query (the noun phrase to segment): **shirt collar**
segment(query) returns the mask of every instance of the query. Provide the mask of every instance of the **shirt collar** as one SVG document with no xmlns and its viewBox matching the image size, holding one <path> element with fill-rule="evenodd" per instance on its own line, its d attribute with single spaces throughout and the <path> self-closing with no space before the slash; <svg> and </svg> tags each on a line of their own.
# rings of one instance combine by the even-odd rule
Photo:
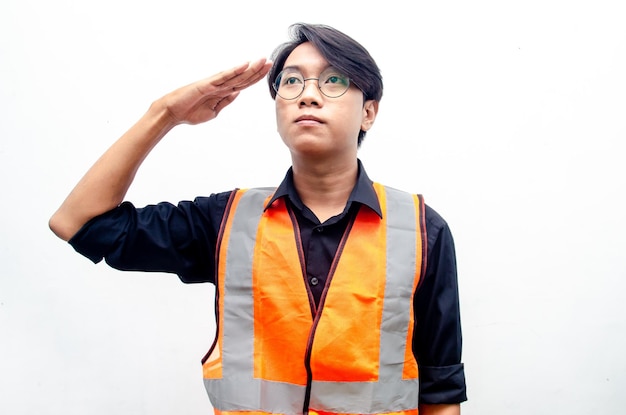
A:
<svg viewBox="0 0 626 415">
<path fill-rule="evenodd" d="M 346 205 L 346 210 L 348 210 L 354 201 L 368 207 L 376 213 L 382 218 L 382 213 L 376 192 L 375 192 L 372 181 L 369 178 L 360 160 L 358 160 L 358 174 L 356 183 L 351 193 Z M 286 196 L 297 209 L 302 210 L 304 206 L 296 190 L 293 179 L 293 168 L 289 168 L 285 177 L 276 190 L 273 196 L 267 204 L 265 208 L 269 208 L 275 200 Z"/>
</svg>

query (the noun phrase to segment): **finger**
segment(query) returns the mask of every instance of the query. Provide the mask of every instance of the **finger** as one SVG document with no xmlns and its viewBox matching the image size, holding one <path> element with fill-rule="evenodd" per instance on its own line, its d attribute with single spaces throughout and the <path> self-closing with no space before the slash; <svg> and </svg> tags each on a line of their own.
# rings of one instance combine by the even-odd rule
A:
<svg viewBox="0 0 626 415">
<path fill-rule="evenodd" d="M 229 80 L 223 77 L 219 80 L 223 83 L 219 84 L 220 88 L 229 89 L 233 91 L 245 89 L 257 82 L 266 75 L 273 64 L 265 59 L 261 59 L 249 64 L 248 66 L 243 72 L 235 74 Z"/>
<path fill-rule="evenodd" d="M 264 61 L 258 68 L 254 68 L 252 73 L 251 74 L 250 78 L 246 79 L 246 83 L 253 84 L 257 82 L 261 79 L 265 77 L 271 68 L 273 64 L 273 62 L 269 61 Z"/>
<path fill-rule="evenodd" d="M 230 83 L 225 85 L 228 91 L 240 91 L 245 89 L 255 84 L 263 78 L 264 78 L 268 71 L 263 71 L 252 75 L 248 78 L 240 80 L 235 83 Z"/>
<path fill-rule="evenodd" d="M 242 64 L 225 71 L 223 71 L 216 75 L 215 79 L 213 83 L 216 86 L 222 86 L 227 83 L 242 77 L 242 76 L 246 77 L 251 72 L 256 72 L 260 70 L 264 65 L 267 60 L 265 58 L 255 61 Z"/>
<path fill-rule="evenodd" d="M 186 96 L 187 106 L 192 107 L 198 105 L 203 105 L 211 99 L 214 103 L 226 99 L 220 108 L 222 108 L 232 102 L 237 95 L 231 96 L 233 93 L 238 92 L 248 87 L 257 82 L 266 75 L 273 64 L 265 59 L 261 59 L 250 63 L 243 64 L 196 82 L 180 89 L 177 94 L 180 96 Z"/>
<path fill-rule="evenodd" d="M 212 84 L 216 86 L 221 86 L 225 83 L 231 80 L 237 76 L 243 73 L 250 67 L 250 63 L 246 61 L 246 63 L 239 65 L 227 70 L 221 72 L 208 79 L 212 79 Z"/>
<path fill-rule="evenodd" d="M 251 63 L 246 63 L 221 72 L 217 74 L 191 84 L 190 87 L 197 92 L 197 100 L 203 100 L 206 96 L 224 95 L 228 95 L 236 91 L 244 89 L 253 83 L 258 81 L 268 70 L 265 58 Z M 251 78 L 255 82 L 248 83 Z M 260 76 L 256 78 L 255 74 Z"/>
</svg>

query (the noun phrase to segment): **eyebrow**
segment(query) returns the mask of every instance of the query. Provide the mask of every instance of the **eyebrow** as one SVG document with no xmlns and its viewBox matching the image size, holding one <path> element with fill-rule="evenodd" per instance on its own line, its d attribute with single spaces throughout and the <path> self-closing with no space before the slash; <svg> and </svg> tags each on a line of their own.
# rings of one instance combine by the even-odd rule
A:
<svg viewBox="0 0 626 415">
<path fill-rule="evenodd" d="M 282 68 L 281 72 L 287 70 L 296 70 L 300 72 L 302 72 L 301 66 L 299 65 L 290 65 Z M 330 65 L 327 66 L 321 70 L 320 74 L 329 69 L 330 68 L 331 68 L 338 71 L 334 66 Z"/>
<path fill-rule="evenodd" d="M 296 70 L 300 71 L 300 67 L 298 66 L 292 65 L 290 66 L 286 66 L 282 68 L 282 71 L 287 70 Z"/>
</svg>

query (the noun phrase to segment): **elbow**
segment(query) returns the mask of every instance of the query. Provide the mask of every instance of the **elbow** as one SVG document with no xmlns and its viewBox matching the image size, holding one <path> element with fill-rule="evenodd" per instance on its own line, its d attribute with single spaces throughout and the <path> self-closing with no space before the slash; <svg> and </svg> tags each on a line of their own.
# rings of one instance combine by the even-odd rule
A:
<svg viewBox="0 0 626 415">
<path fill-rule="evenodd" d="M 57 210 L 48 221 L 48 225 L 50 229 L 56 236 L 65 241 L 69 241 L 72 237 L 77 231 L 67 221 L 63 219 L 63 215 Z"/>
</svg>

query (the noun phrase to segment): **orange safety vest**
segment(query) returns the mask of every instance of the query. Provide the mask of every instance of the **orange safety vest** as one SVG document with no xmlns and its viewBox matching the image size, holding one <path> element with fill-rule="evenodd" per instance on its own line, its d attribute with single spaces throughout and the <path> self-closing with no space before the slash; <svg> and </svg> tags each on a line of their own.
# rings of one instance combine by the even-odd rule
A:
<svg viewBox="0 0 626 415">
<path fill-rule="evenodd" d="M 418 365 L 412 351 L 413 321 L 413 295 L 425 268 L 426 238 L 423 198 L 374 183 L 382 211 L 382 218 L 372 210 L 361 207 L 353 224 L 342 239 L 318 307 L 314 303 L 306 282 L 304 258 L 296 220 L 281 198 L 266 207 L 275 189 L 263 188 L 234 191 L 226 211 L 218 240 L 216 298 L 217 334 L 211 349 L 203 360 L 204 382 L 216 415 L 315 414 L 325 415 L 364 414 L 418 415 Z"/>
</svg>

